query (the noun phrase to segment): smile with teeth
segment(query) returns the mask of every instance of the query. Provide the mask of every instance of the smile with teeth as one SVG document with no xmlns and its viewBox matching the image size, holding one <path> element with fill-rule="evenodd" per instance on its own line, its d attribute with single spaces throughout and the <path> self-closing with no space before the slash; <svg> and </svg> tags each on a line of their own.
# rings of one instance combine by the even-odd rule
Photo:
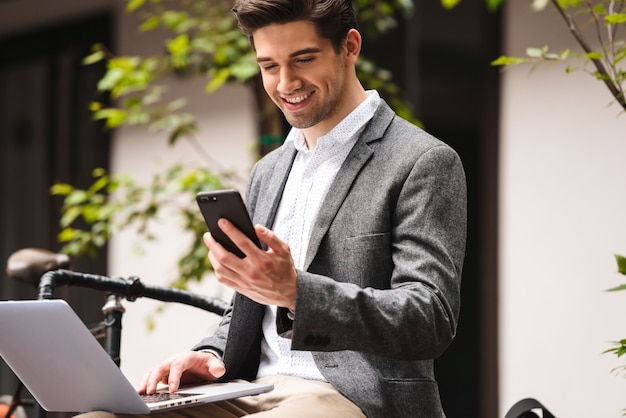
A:
<svg viewBox="0 0 626 418">
<path fill-rule="evenodd" d="M 310 97 L 310 94 L 306 94 L 296 97 L 288 98 L 284 98 L 285 101 L 291 104 L 298 104 Z"/>
</svg>

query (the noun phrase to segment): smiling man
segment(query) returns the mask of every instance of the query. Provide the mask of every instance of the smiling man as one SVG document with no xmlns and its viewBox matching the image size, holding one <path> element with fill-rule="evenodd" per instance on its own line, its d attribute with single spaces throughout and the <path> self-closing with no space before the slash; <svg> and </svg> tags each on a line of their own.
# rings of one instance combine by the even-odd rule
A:
<svg viewBox="0 0 626 418">
<path fill-rule="evenodd" d="M 396 115 L 375 91 L 365 91 L 357 77 L 355 68 L 362 42 L 350 0 L 239 0 L 233 9 L 255 52 L 266 91 L 292 126 L 283 146 L 263 158 L 253 169 L 245 198 L 258 236 L 266 248 L 259 249 L 229 222 L 221 219 L 219 226 L 246 255 L 242 260 L 224 249 L 208 233 L 204 238 L 218 281 L 236 290 L 233 301 L 216 332 L 188 351 L 175 355 L 147 372 L 138 391 L 152 394 L 158 383 L 166 383 L 173 392 L 182 382 L 242 379 L 274 383 L 275 389 L 269 393 L 167 412 L 160 415 L 195 417 L 237 417 L 247 415 L 262 417 L 444 417 L 432 361 L 444 352 L 455 336 L 460 306 L 460 281 L 465 249 L 466 221 L 466 191 L 464 170 L 457 154 L 450 147 Z"/>
</svg>

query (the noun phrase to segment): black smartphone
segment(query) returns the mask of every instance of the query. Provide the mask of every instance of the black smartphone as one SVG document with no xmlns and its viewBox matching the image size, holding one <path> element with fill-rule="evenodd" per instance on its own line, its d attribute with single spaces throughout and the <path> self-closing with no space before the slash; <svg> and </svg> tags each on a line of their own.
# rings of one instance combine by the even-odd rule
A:
<svg viewBox="0 0 626 418">
<path fill-rule="evenodd" d="M 210 233 L 224 248 L 241 258 L 246 257 L 243 253 L 220 229 L 217 225 L 218 219 L 223 218 L 228 220 L 241 231 L 260 248 L 262 248 L 253 226 L 246 207 L 240 194 L 237 190 L 231 189 L 226 190 L 206 191 L 198 193 L 196 196 L 197 203 L 204 218 Z"/>
</svg>

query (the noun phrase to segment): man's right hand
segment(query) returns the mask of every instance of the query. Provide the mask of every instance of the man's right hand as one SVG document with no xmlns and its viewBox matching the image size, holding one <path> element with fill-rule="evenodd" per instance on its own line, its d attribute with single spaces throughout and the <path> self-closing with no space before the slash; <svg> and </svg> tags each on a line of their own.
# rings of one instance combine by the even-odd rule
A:
<svg viewBox="0 0 626 418">
<path fill-rule="evenodd" d="M 190 351 L 186 351 L 175 355 L 158 365 L 149 370 L 144 376 L 137 390 L 141 394 L 151 394 L 155 392 L 159 383 L 166 384 L 170 392 L 174 392 L 179 388 L 180 384 L 203 381 L 215 381 L 225 373 L 225 367 L 222 361 L 217 358 L 214 354 L 206 352 Z"/>
</svg>

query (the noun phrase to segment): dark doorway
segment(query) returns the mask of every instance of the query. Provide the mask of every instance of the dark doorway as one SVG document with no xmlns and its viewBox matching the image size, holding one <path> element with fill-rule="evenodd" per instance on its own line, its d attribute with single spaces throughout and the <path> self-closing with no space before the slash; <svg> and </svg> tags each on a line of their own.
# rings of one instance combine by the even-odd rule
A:
<svg viewBox="0 0 626 418">
<path fill-rule="evenodd" d="M 0 243 L 0 261 L 4 265 L 11 253 L 23 248 L 39 248 L 55 251 L 60 249 L 57 238 L 62 200 L 51 196 L 50 187 L 59 181 L 85 188 L 92 183 L 92 170 L 96 167 L 108 168 L 109 143 L 107 131 L 99 124 L 93 122 L 89 107 L 90 102 L 96 99 L 96 86 L 104 71 L 103 65 L 84 66 L 81 62 L 95 42 L 110 44 L 112 25 L 111 17 L 106 15 L 83 19 L 54 27 L 0 39 L 0 152 L 0 229 L 2 236 Z M 84 289 L 58 289 L 56 296 L 66 299 L 86 321 L 99 321 L 101 317 L 100 309 L 104 302 L 104 295 Z M 10 279 L 2 267 L 0 281 L 0 299 L 35 299 L 37 295 L 36 287 Z M 16 387 L 16 381 L 12 373 L 4 363 L 0 363 L 0 394 L 12 394 Z M 95 273 L 105 273 L 106 258 L 81 260 L 74 268 Z"/>
</svg>

